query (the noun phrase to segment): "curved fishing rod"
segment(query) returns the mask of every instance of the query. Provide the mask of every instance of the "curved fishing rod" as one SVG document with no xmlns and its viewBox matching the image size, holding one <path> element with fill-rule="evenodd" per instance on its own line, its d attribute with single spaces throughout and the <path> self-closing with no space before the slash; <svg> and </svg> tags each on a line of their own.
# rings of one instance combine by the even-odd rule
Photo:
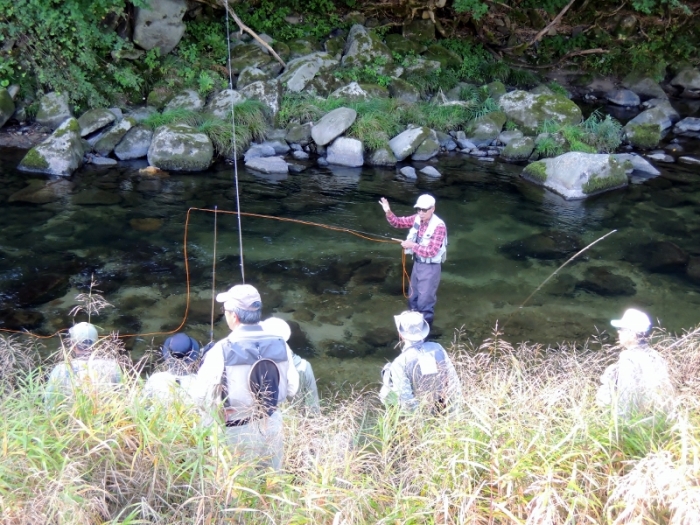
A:
<svg viewBox="0 0 700 525">
<path fill-rule="evenodd" d="M 214 239 L 213 246 L 212 269 L 212 286 L 211 309 L 210 336 L 210 342 L 213 342 L 214 324 L 215 299 L 216 295 L 215 287 L 216 285 L 216 263 L 217 241 L 217 235 L 218 231 L 217 228 L 218 206 L 214 205 Z"/>
</svg>

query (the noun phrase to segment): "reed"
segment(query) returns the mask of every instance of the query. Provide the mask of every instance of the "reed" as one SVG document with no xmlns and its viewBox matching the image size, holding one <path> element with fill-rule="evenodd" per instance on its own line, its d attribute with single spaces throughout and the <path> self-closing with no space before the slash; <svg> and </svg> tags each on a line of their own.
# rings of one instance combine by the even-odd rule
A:
<svg viewBox="0 0 700 525">
<path fill-rule="evenodd" d="M 584 344 L 549 347 L 526 343 L 511 347 L 498 332 L 478 346 L 457 335 L 450 350 L 463 383 L 465 400 L 461 412 L 438 418 L 403 414 L 394 407 L 386 409 L 378 402 L 375 389 L 360 390 L 325 400 L 321 416 L 310 416 L 291 407 L 285 408 L 285 469 L 283 473 L 261 472 L 255 465 L 241 462 L 223 443 L 218 426 L 201 426 L 199 412 L 183 404 L 166 408 L 148 405 L 141 397 L 140 366 L 127 368 L 129 378 L 118 395 L 90 391 L 49 411 L 42 404 L 43 370 L 16 369 L 17 379 L 0 400 L 0 522 L 4 524 L 43 523 L 221 523 L 282 524 L 431 523 L 438 524 L 693 523 L 700 510 L 700 401 L 700 328 L 681 337 L 657 332 L 652 343 L 667 359 L 678 393 L 678 407 L 671 419 L 650 414 L 623 421 L 612 410 L 595 407 L 594 396 L 600 374 L 620 350 L 593 339 Z M 118 339 L 107 339 L 104 351 L 123 356 Z"/>
</svg>

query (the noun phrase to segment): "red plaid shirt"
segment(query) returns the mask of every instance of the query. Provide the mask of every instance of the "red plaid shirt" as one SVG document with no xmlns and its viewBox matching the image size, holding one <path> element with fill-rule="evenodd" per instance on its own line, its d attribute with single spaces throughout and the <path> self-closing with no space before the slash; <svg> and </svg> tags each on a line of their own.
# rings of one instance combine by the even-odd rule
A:
<svg viewBox="0 0 700 525">
<path fill-rule="evenodd" d="M 426 258 L 431 258 L 437 255 L 441 247 L 446 236 L 446 229 L 444 224 L 440 224 L 436 228 L 427 246 L 418 246 L 412 250 L 415 256 Z M 390 210 L 385 216 L 392 227 L 408 229 L 412 227 L 418 214 L 402 217 L 397 216 Z M 425 221 L 420 224 L 417 236 L 419 238 L 423 237 L 427 228 L 429 221 Z"/>
</svg>

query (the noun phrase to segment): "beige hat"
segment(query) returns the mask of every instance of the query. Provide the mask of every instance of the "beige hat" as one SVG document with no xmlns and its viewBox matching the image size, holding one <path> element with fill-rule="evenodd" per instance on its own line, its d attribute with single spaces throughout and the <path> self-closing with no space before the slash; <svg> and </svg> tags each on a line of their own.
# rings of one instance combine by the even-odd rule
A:
<svg viewBox="0 0 700 525">
<path fill-rule="evenodd" d="M 98 338 L 98 332 L 94 325 L 86 322 L 81 322 L 69 328 L 69 336 L 74 343 L 83 344 L 92 344 L 96 342 Z"/>
<path fill-rule="evenodd" d="M 260 295 L 256 288 L 250 285 L 244 284 L 242 285 L 235 285 L 226 292 L 220 293 L 216 296 L 216 301 L 224 304 L 224 310 L 231 311 L 236 308 L 244 310 L 254 311 L 258 310 L 262 307 L 262 303 Z"/>
<path fill-rule="evenodd" d="M 288 341 L 291 335 L 291 329 L 289 324 L 284 320 L 280 318 L 275 317 L 271 317 L 267 319 L 260 322 L 260 326 L 262 327 L 264 331 L 268 333 L 282 338 L 283 340 Z"/>
<path fill-rule="evenodd" d="M 418 199 L 414 207 L 415 208 L 428 209 L 434 207 L 436 202 L 434 197 L 428 194 L 422 194 Z"/>
<path fill-rule="evenodd" d="M 404 340 L 414 342 L 424 340 L 427 336 L 429 334 L 430 328 L 428 324 L 421 313 L 416 311 L 404 311 L 399 315 L 394 317 L 395 323 L 398 331 Z"/>
<path fill-rule="evenodd" d="M 651 322 L 648 316 L 639 310 L 632 308 L 626 310 L 621 319 L 611 321 L 611 325 L 619 329 L 629 330 L 638 334 L 644 334 L 648 332 L 651 326 Z"/>
</svg>

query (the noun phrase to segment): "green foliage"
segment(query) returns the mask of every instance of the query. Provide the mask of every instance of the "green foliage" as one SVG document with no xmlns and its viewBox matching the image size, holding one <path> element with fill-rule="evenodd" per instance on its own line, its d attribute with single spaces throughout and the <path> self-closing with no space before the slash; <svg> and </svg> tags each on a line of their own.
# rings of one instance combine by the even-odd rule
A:
<svg viewBox="0 0 700 525">
<path fill-rule="evenodd" d="M 594 147 L 600 152 L 607 153 L 614 152 L 620 145 L 622 141 L 622 127 L 621 123 L 608 114 L 604 118 L 600 111 L 596 109 L 582 124 L 583 128 L 589 133 L 589 139 Z"/>
<path fill-rule="evenodd" d="M 207 114 L 196 111 L 184 109 L 175 109 L 160 113 L 155 113 L 143 120 L 143 125 L 155 129 L 163 125 L 180 124 L 186 124 L 206 134 L 211 140 L 218 155 L 229 157 L 233 154 L 234 148 L 233 133 L 234 127 L 230 121 L 217 118 Z M 246 100 L 234 106 L 234 115 L 236 139 L 235 149 L 237 155 L 241 155 L 253 140 L 258 141 L 264 140 L 267 125 L 264 105 L 258 101 L 252 100 Z"/>
<path fill-rule="evenodd" d="M 391 82 L 391 77 L 383 73 L 383 69 L 389 60 L 384 56 L 376 56 L 372 63 L 361 66 L 357 66 L 349 68 L 344 68 L 334 72 L 334 76 L 339 79 L 348 82 L 369 83 L 376 84 L 386 88 Z"/>
<path fill-rule="evenodd" d="M 665 14 L 665 11 L 677 11 L 685 15 L 692 15 L 692 10 L 688 5 L 678 0 L 632 0 L 631 5 L 635 10 L 648 15 L 655 13 L 656 14 Z"/>
<path fill-rule="evenodd" d="M 550 81 L 552 82 L 547 83 L 547 87 L 552 91 L 552 93 L 566 97 L 567 97 L 569 93 L 568 93 L 567 89 L 562 86 L 562 85 L 555 81 Z"/>
<path fill-rule="evenodd" d="M 617 120 L 608 115 L 604 119 L 599 111 L 595 111 L 584 122 L 578 125 L 562 125 L 555 121 L 545 121 L 539 126 L 538 133 L 557 134 L 565 140 L 565 147 L 560 152 L 561 145 L 552 137 L 541 139 L 536 146 L 536 151 L 546 157 L 559 155 L 565 151 L 577 151 L 589 153 L 604 152 L 614 152 L 620 144 L 622 139 L 622 126 Z"/>
<path fill-rule="evenodd" d="M 247 1 L 236 5 L 236 11 L 243 21 L 257 32 L 270 34 L 283 41 L 307 37 L 322 38 L 327 36 L 334 28 L 347 26 L 342 20 L 339 12 L 332 0 L 262 0 L 258 1 Z M 301 23 L 291 24 L 284 19 L 288 16 L 304 14 Z"/>
<path fill-rule="evenodd" d="M 660 125 L 653 123 L 633 125 L 627 133 L 627 138 L 632 145 L 641 149 L 650 149 L 657 146 L 661 138 L 661 134 Z"/>
<path fill-rule="evenodd" d="M 536 161 L 527 165 L 523 170 L 523 174 L 529 177 L 542 183 L 543 183 L 547 180 L 546 166 L 544 162 L 540 161 Z"/>
<path fill-rule="evenodd" d="M 535 150 L 540 157 L 547 158 L 555 157 L 565 153 L 564 147 L 562 145 L 556 138 L 550 135 L 546 135 L 538 140 L 536 143 Z"/>
<path fill-rule="evenodd" d="M 111 62 L 110 55 L 131 46 L 117 36 L 116 32 L 105 26 L 105 20 L 120 17 L 125 12 L 126 0 L 68 0 L 57 2 L 0 0 L 0 33 L 2 40 L 15 42 L 15 47 L 10 50 L 1 67 L 2 80 L 19 84 L 25 91 L 44 90 L 67 92 L 74 103 L 92 106 L 105 105 L 125 92 L 138 90 L 144 80 L 136 73 L 134 64 L 123 62 L 105 67 L 105 63 Z M 143 6 L 143 1 L 137 0 L 136 5 Z"/>
<path fill-rule="evenodd" d="M 454 4 L 454 8 L 457 13 L 461 13 L 466 12 L 470 13 L 475 20 L 479 20 L 487 13 L 489 8 L 487 4 L 479 0 L 455 0 Z"/>
</svg>

